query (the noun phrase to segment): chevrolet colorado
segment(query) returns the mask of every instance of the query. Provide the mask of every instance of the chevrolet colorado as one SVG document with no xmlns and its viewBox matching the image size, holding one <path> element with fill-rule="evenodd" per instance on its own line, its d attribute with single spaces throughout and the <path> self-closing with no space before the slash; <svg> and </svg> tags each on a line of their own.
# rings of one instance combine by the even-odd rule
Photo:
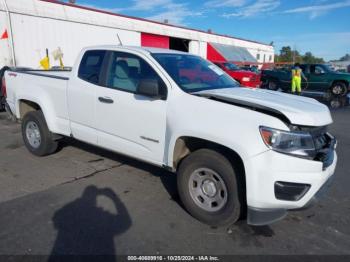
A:
<svg viewBox="0 0 350 262">
<path fill-rule="evenodd" d="M 210 225 L 224 225 L 236 222 L 241 217 L 247 215 L 248 224 L 263 225 L 271 223 L 284 217 L 288 210 L 302 208 L 310 204 L 333 176 L 337 160 L 335 139 L 326 129 L 333 122 L 328 108 L 315 100 L 266 90 L 240 88 L 236 82 L 217 66 L 197 56 L 182 52 L 160 49 L 114 46 L 97 46 L 83 49 L 71 71 L 20 71 L 12 69 L 6 71 L 4 85 L 7 96 L 7 108 L 21 121 L 24 144 L 33 155 L 42 156 L 54 153 L 61 137 L 67 136 L 157 165 L 177 173 L 177 180 L 179 195 L 185 207 L 192 216 Z M 181 75 L 188 68 L 198 67 L 207 72 L 204 79 L 200 74 L 197 82 Z"/>
</svg>

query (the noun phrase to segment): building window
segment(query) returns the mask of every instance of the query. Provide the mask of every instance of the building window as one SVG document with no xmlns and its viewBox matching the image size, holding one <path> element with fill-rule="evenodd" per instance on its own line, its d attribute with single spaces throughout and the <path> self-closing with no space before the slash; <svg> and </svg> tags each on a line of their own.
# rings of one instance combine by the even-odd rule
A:
<svg viewBox="0 0 350 262">
<path fill-rule="evenodd" d="M 259 52 L 256 56 L 257 60 L 260 60 L 260 55 Z"/>
</svg>

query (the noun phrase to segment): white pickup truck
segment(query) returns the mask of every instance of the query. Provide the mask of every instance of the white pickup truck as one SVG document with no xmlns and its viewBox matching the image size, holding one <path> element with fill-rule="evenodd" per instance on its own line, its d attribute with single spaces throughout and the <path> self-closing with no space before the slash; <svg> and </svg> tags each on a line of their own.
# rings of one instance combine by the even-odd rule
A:
<svg viewBox="0 0 350 262">
<path fill-rule="evenodd" d="M 67 136 L 162 167 L 177 173 L 179 195 L 188 212 L 197 219 L 211 225 L 228 225 L 247 215 L 248 224 L 259 225 L 269 224 L 284 217 L 288 210 L 302 208 L 308 205 L 333 177 L 337 160 L 335 138 L 327 132 L 327 126 L 333 122 L 327 107 L 312 99 L 265 90 L 242 88 L 230 77 L 215 65 L 197 56 L 170 50 L 115 46 L 98 46 L 83 49 L 72 71 L 46 71 L 6 70 L 4 83 L 7 97 L 7 108 L 21 121 L 24 142 L 29 151 L 39 157 L 54 153 L 61 137 Z"/>
</svg>

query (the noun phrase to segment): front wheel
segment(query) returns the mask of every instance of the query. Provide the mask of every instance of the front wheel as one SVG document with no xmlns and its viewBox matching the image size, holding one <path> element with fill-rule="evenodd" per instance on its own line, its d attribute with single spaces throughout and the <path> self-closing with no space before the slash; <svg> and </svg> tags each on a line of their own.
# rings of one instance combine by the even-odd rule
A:
<svg viewBox="0 0 350 262">
<path fill-rule="evenodd" d="M 267 85 L 267 89 L 274 91 L 277 91 L 278 89 L 278 85 L 276 81 L 271 79 L 272 80 L 268 80 Z"/>
<path fill-rule="evenodd" d="M 190 214 L 197 219 L 209 225 L 218 226 L 226 225 L 235 223 L 239 219 L 241 212 L 241 202 L 238 184 L 236 174 L 232 165 L 228 159 L 219 153 L 215 151 L 207 149 L 200 149 L 191 154 L 182 161 L 179 168 L 177 180 L 179 195 L 185 207 Z"/>
<path fill-rule="evenodd" d="M 333 84 L 331 88 L 331 93 L 336 96 L 345 96 L 347 93 L 347 87 L 345 83 L 341 82 L 337 82 Z"/>
<path fill-rule="evenodd" d="M 25 146 L 33 154 L 39 156 L 43 156 L 51 154 L 55 152 L 58 146 L 58 142 L 53 140 L 52 135 L 48 128 L 42 111 L 33 111 L 27 113 L 24 117 L 22 121 L 22 134 Z"/>
</svg>

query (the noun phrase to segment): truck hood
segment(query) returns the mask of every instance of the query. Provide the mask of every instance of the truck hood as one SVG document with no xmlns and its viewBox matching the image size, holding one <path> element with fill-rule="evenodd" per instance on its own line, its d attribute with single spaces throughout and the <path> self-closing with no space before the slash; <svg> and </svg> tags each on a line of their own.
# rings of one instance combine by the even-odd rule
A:
<svg viewBox="0 0 350 262">
<path fill-rule="evenodd" d="M 202 91 L 194 93 L 195 94 L 204 97 L 210 98 L 220 102 L 230 103 L 230 104 L 254 110 L 277 117 L 292 124 L 306 126 L 324 126 L 332 123 L 332 119 L 328 107 L 311 98 L 302 97 L 278 92 L 259 89 L 233 88 L 226 88 L 221 89 Z"/>
</svg>

